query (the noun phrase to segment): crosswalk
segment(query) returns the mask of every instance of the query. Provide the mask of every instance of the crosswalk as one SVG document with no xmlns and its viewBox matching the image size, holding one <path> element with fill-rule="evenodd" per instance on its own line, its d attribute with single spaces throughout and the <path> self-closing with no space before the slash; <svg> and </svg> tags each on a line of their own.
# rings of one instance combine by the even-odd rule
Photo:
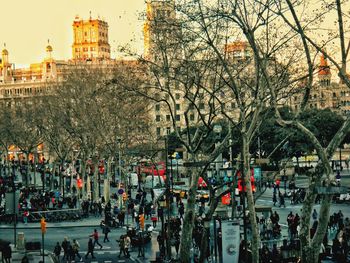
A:
<svg viewBox="0 0 350 263">
<path fill-rule="evenodd" d="M 77 257 L 74 262 L 73 260 L 72 262 L 93 263 L 122 263 L 135 262 L 135 260 L 131 257 L 128 259 L 122 258 L 118 258 L 119 252 L 119 250 L 108 250 L 106 249 L 111 249 L 111 247 L 103 247 L 103 249 L 99 250 L 94 250 L 94 254 L 95 258 L 93 259 L 92 259 L 90 254 L 86 260 L 85 257 L 87 251 L 78 251 L 82 258 L 81 262 Z M 63 256 L 63 254 L 60 255 Z"/>
</svg>

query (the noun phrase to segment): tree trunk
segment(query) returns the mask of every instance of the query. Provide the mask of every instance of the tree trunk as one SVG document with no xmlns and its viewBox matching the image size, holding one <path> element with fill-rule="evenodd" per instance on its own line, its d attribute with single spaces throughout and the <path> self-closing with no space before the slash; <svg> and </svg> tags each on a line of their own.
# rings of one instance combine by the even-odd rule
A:
<svg viewBox="0 0 350 263">
<path fill-rule="evenodd" d="M 203 231 L 202 236 L 200 248 L 200 256 L 199 261 L 200 263 L 204 263 L 206 259 L 207 255 L 208 243 L 208 239 L 210 232 L 209 234 L 209 229 L 203 227 Z M 207 212 L 205 220 L 206 220 L 210 222 L 212 219 L 212 217 L 217 207 L 218 203 L 217 198 L 221 198 L 212 196 L 211 198 L 210 205 L 208 212 Z M 214 221 L 214 225 L 216 228 L 215 224 L 216 224 Z"/>
<path fill-rule="evenodd" d="M 106 177 L 104 179 L 104 197 L 106 202 L 108 202 L 110 199 L 110 181 L 111 175 L 112 161 L 112 157 L 109 157 L 107 161 L 107 170 Z"/>
<path fill-rule="evenodd" d="M 191 175 L 191 182 L 189 190 L 185 214 L 182 231 L 180 246 L 180 262 L 185 263 L 191 263 L 191 258 L 192 236 L 195 214 L 196 193 L 198 185 L 197 183 L 199 178 L 199 174 L 196 169 Z"/>
<path fill-rule="evenodd" d="M 316 196 L 314 193 L 315 185 L 315 183 L 311 183 L 313 184 L 310 184 L 309 189 L 303 202 L 303 205 L 301 217 L 301 226 L 299 236 L 301 244 L 302 250 L 302 262 L 309 262 L 310 256 L 310 220 L 312 212 L 313 207 L 315 202 Z"/>
<path fill-rule="evenodd" d="M 249 159 L 249 143 L 245 134 L 242 134 L 242 150 L 244 170 L 243 174 L 245 182 L 247 197 L 247 206 L 249 213 L 249 219 L 251 224 L 252 236 L 252 243 L 251 247 L 252 251 L 252 263 L 258 263 L 259 261 L 260 236 L 258 230 L 259 229 L 257 224 L 256 217 L 254 197 L 252 192 L 251 181 L 251 175 Z"/>
<path fill-rule="evenodd" d="M 94 194 L 93 199 L 93 201 L 97 201 L 99 198 L 99 184 L 100 184 L 98 180 L 98 172 L 99 174 L 98 167 L 98 158 L 95 159 L 93 163 L 94 163 L 94 167 L 93 184 L 93 189 L 94 187 L 93 196 Z"/>
<path fill-rule="evenodd" d="M 332 199 L 332 195 L 326 195 L 323 200 L 322 203 L 320 210 L 317 230 L 311 243 L 309 247 L 308 253 L 306 253 L 306 262 L 314 263 L 318 263 L 319 261 L 319 251 L 320 251 L 324 236 L 327 234 L 328 227 L 329 215 L 330 207 Z"/>
</svg>

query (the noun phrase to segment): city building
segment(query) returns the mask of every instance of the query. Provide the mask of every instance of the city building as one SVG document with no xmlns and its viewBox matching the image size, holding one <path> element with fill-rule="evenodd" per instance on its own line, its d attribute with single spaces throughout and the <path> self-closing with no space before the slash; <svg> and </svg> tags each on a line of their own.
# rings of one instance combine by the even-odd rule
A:
<svg viewBox="0 0 350 263">
<path fill-rule="evenodd" d="M 181 30 L 177 22 L 175 8 L 175 0 L 146 0 L 147 7 L 146 12 L 146 20 L 144 24 L 144 57 L 147 59 L 153 60 L 155 61 L 161 58 L 161 52 L 165 51 L 168 53 L 173 53 L 179 55 L 181 52 L 181 43 L 178 42 L 179 36 L 181 34 Z"/>
<path fill-rule="evenodd" d="M 88 20 L 84 20 L 77 16 L 76 16 L 72 26 L 73 26 L 73 37 L 74 41 L 72 47 L 72 60 L 103 60 L 110 59 L 110 46 L 108 40 L 108 25 L 105 21 L 98 19 L 92 19 L 91 16 Z"/>
<path fill-rule="evenodd" d="M 320 61 L 316 72 L 317 76 L 315 84 L 313 85 L 309 95 L 308 106 L 309 108 L 324 109 L 328 108 L 345 115 L 350 114 L 350 92 L 347 86 L 343 83 L 332 80 L 332 76 L 331 69 L 326 58 L 325 58 L 323 54 L 320 57 Z M 298 110 L 301 104 L 303 98 L 302 93 L 297 93 L 289 98 L 290 102 L 289 104 L 292 110 Z"/>
</svg>

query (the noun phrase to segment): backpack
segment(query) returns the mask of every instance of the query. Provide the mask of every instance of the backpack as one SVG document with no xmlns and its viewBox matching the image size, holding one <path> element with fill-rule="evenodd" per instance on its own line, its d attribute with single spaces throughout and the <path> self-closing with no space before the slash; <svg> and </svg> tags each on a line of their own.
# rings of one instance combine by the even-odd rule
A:
<svg viewBox="0 0 350 263">
<path fill-rule="evenodd" d="M 77 242 L 73 243 L 73 249 L 74 251 L 78 251 L 80 247 L 79 243 L 76 241 Z"/>
</svg>

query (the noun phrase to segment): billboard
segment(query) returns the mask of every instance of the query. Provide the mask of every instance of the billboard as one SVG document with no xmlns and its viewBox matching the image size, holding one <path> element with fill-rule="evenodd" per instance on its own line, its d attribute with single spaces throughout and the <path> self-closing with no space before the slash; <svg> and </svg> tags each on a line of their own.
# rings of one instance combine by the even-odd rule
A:
<svg viewBox="0 0 350 263">
<path fill-rule="evenodd" d="M 229 221 L 222 221 L 222 253 L 223 263 L 238 263 L 239 259 L 240 236 L 240 227 L 239 222 Z"/>
</svg>

